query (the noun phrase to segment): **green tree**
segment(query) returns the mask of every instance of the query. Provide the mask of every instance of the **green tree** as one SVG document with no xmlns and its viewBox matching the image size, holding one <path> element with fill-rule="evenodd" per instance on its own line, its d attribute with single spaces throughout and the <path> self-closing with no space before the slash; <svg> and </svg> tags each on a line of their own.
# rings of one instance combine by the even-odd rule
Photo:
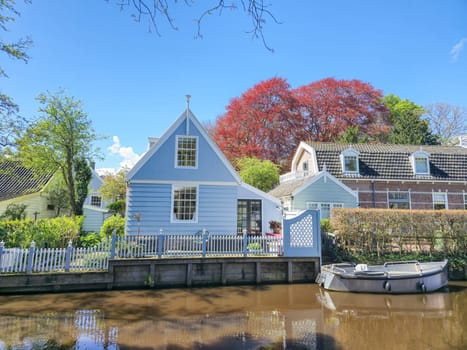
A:
<svg viewBox="0 0 467 350">
<path fill-rule="evenodd" d="M 268 160 L 263 161 L 256 158 L 251 158 L 247 157 L 239 160 L 237 164 L 240 176 L 244 182 L 253 186 L 263 191 L 268 191 L 272 189 L 279 181 L 279 166 Z"/>
<path fill-rule="evenodd" d="M 84 159 L 91 159 L 98 155 L 98 150 L 93 147 L 93 143 L 98 139 L 86 114 L 83 110 L 81 101 L 65 95 L 63 91 L 54 94 L 41 94 L 38 99 L 42 106 L 39 110 L 41 114 L 37 121 L 29 126 L 22 137 L 18 141 L 20 155 L 26 165 L 36 168 L 40 171 L 59 172 L 63 178 L 69 197 L 69 205 L 73 215 L 80 215 L 82 208 L 81 198 L 82 192 L 82 181 L 81 176 L 74 168 Z M 81 188 L 78 196 L 78 186 Z"/>
<path fill-rule="evenodd" d="M 13 99 L 0 89 L 0 152 L 6 148 L 14 145 L 17 134 L 21 131 L 27 120 L 17 115 L 19 110 L 18 106 L 14 103 Z M 30 38 L 21 38 L 12 42 L 5 41 L 0 36 L 0 53 L 4 54 L 10 58 L 27 62 L 29 58 L 26 50 L 31 46 L 32 42 Z M 9 25 L 21 14 L 15 8 L 15 0 L 0 0 L 0 29 L 7 33 Z M 0 65 L 0 77 L 8 77 L 6 73 Z"/>
<path fill-rule="evenodd" d="M 110 174 L 103 176 L 103 183 L 99 190 L 99 193 L 102 194 L 104 201 L 113 201 L 125 199 L 126 195 L 126 176 L 129 170 L 126 168 L 119 170 L 115 175 Z"/>
<path fill-rule="evenodd" d="M 366 135 L 361 136 L 359 125 L 354 125 L 356 126 L 350 126 L 346 128 L 343 135 L 338 138 L 338 142 L 345 143 L 353 144 L 360 143 L 364 143 L 368 142 L 368 136 Z"/>
<path fill-rule="evenodd" d="M 438 139 L 432 132 L 428 121 L 421 118 L 426 112 L 424 108 L 407 99 L 402 100 L 397 96 L 390 94 L 383 98 L 383 102 L 389 110 L 390 115 L 390 119 L 393 125 L 392 129 L 388 137 L 389 142 L 395 144 L 429 145 L 439 144 Z"/>
<path fill-rule="evenodd" d="M 60 216 L 62 210 L 66 210 L 70 209 L 69 204 L 70 203 L 68 190 L 60 173 L 56 175 L 53 179 L 50 184 L 47 188 L 45 192 L 46 197 L 48 201 L 54 208 L 56 216 Z"/>
<path fill-rule="evenodd" d="M 92 172 L 90 167 L 88 163 L 84 157 L 80 157 L 75 159 L 74 160 L 75 188 L 76 192 L 76 202 L 75 215 L 83 215 L 83 205 L 88 193 L 89 188 L 89 184 L 92 178 Z"/>
</svg>

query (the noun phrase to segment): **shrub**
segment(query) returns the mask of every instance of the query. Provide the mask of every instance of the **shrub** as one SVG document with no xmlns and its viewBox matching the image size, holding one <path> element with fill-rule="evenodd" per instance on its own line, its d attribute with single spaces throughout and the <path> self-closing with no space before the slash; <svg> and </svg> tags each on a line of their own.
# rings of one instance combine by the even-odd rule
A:
<svg viewBox="0 0 467 350">
<path fill-rule="evenodd" d="M 117 214 L 112 216 L 105 220 L 102 226 L 101 227 L 100 234 L 107 237 L 112 235 L 115 229 L 117 235 L 122 236 L 124 235 L 125 229 L 125 218 L 120 215 Z"/>
<path fill-rule="evenodd" d="M 19 247 L 28 248 L 33 240 L 37 248 L 41 248 L 46 247 L 50 248 L 59 247 L 66 247 L 70 239 L 74 245 L 77 244 L 82 224 L 83 217 L 58 217 L 50 219 L 41 219 L 34 222 L 31 219 L 21 220 L 4 221 L 0 222 L 0 242 L 2 239 L 7 247 Z"/>
</svg>

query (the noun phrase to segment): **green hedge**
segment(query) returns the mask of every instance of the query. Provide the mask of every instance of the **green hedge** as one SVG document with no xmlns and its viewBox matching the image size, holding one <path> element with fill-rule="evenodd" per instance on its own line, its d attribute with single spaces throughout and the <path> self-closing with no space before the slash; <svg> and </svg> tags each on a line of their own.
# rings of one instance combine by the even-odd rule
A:
<svg viewBox="0 0 467 350">
<path fill-rule="evenodd" d="M 77 245 L 81 230 L 83 217 L 79 216 L 77 217 L 60 217 L 48 219 L 40 219 L 35 222 L 29 219 L 23 220 L 0 221 L 0 241 L 4 242 L 6 247 L 19 247 L 28 248 L 33 240 L 37 248 L 41 248 L 46 247 L 50 248 L 59 247 L 66 247 L 71 239 L 73 245 Z"/>
<path fill-rule="evenodd" d="M 361 253 L 368 253 L 373 252 L 377 254 L 400 252 L 441 252 L 447 254 L 462 254 L 467 252 L 467 211 L 461 210 L 445 210 L 441 211 L 425 210 L 359 209 L 334 209 L 331 218 L 331 225 L 334 232 L 339 238 L 340 243 L 343 249 Z"/>
</svg>

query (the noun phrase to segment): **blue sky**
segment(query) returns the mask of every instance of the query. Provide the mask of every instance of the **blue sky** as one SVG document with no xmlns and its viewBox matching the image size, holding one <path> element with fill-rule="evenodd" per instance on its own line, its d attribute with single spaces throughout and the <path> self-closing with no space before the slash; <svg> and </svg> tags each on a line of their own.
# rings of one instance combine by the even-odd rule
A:
<svg viewBox="0 0 467 350">
<path fill-rule="evenodd" d="M 172 7 L 172 15 L 179 29 L 175 32 L 161 19 L 159 27 L 160 36 L 149 32 L 147 22 L 136 23 L 131 17 L 132 9 L 121 11 L 114 0 L 34 0 L 28 5 L 16 0 L 21 15 L 11 27 L 7 38 L 30 35 L 34 42 L 29 63 L 25 64 L 2 57 L 2 64 L 10 79 L 1 79 L 2 91 L 12 96 L 19 105 L 23 116 L 37 116 L 38 102 L 34 99 L 43 91 L 57 92 L 62 87 L 69 94 L 81 100 L 96 132 L 109 138 L 97 143 L 106 159 L 97 162 L 97 168 L 118 168 L 126 162 L 132 162 L 146 150 L 148 137 L 162 135 L 185 108 L 185 94 L 192 95 L 190 107 L 200 121 L 213 121 L 224 112 L 231 99 L 240 95 L 258 82 L 277 76 L 284 78 L 295 88 L 328 77 L 339 79 L 361 79 L 387 94 L 392 93 L 422 105 L 443 102 L 467 107 L 467 0 L 397 0 L 385 1 L 363 0 L 290 1 L 270 0 L 270 10 L 282 24 L 266 21 L 264 32 L 268 45 L 274 49 L 273 54 L 250 35 L 251 24 L 241 10 L 229 11 L 206 18 L 202 25 L 203 39 L 195 39 L 196 25 L 193 20 L 211 0 L 197 0 L 201 5 L 186 7 L 181 0 Z"/>
</svg>

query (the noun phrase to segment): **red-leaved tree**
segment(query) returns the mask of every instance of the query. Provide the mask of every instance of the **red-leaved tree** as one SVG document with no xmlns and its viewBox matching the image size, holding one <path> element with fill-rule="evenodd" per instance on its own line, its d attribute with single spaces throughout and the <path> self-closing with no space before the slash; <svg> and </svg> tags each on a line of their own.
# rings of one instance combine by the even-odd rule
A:
<svg viewBox="0 0 467 350">
<path fill-rule="evenodd" d="M 274 78 L 261 82 L 248 90 L 238 98 L 234 98 L 226 108 L 226 114 L 218 118 L 211 133 L 215 141 L 230 161 L 234 164 L 238 158 L 253 157 L 264 160 L 269 160 L 280 165 L 289 158 L 292 149 L 296 147 L 301 138 L 302 117 L 298 114 L 297 102 L 292 93 L 289 84 L 283 78 Z"/>
<path fill-rule="evenodd" d="M 233 99 L 227 107 L 226 114 L 218 118 L 214 127 L 210 131 L 215 141 L 230 161 L 234 164 L 238 158 L 253 157 L 265 160 L 271 160 L 285 170 L 300 141 L 337 141 L 346 131 L 348 127 L 358 127 L 359 136 L 371 140 L 377 140 L 389 132 L 388 115 L 386 108 L 382 103 L 382 92 L 359 80 L 337 80 L 332 78 L 324 79 L 293 90 L 285 79 L 276 77 L 259 83 L 248 90 L 239 97 Z"/>
<path fill-rule="evenodd" d="M 335 141 L 342 135 L 349 126 L 358 127 L 361 137 L 365 137 L 371 140 L 378 140 L 389 131 L 388 110 L 382 102 L 382 92 L 359 80 L 337 80 L 333 78 L 327 78 L 296 89 L 293 94 L 299 102 L 301 115 L 304 120 L 304 124 L 307 130 L 308 140 L 319 141 Z"/>
</svg>

